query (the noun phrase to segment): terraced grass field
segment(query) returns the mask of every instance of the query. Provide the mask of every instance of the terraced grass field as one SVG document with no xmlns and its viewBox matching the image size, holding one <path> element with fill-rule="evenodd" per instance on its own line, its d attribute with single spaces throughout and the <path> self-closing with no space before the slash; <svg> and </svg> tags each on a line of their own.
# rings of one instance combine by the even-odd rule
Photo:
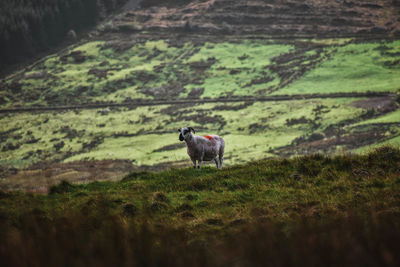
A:
<svg viewBox="0 0 400 267">
<path fill-rule="evenodd" d="M 72 104 L 84 104 L 97 101 L 120 102 L 143 98 L 210 97 L 285 94 L 340 93 L 357 92 L 399 92 L 400 74 L 400 41 L 389 41 L 354 43 L 351 39 L 323 40 L 278 41 L 268 40 L 248 40 L 194 43 L 196 39 L 178 44 L 168 44 L 168 40 L 142 41 L 141 43 L 132 41 L 94 41 L 66 50 L 60 55 L 50 56 L 41 62 L 23 71 L 6 78 L 2 85 L 6 90 L 2 92 L 2 107 L 37 105 Z"/>
</svg>

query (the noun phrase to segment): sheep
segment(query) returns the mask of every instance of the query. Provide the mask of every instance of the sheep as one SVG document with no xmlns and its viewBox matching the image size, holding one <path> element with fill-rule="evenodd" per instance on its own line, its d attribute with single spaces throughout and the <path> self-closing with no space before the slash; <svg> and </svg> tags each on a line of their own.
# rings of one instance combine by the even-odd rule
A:
<svg viewBox="0 0 400 267">
<path fill-rule="evenodd" d="M 195 133 L 195 130 L 191 127 L 185 127 L 177 130 L 180 132 L 179 139 L 181 141 L 185 141 L 187 145 L 187 152 L 193 163 L 194 170 L 196 167 L 196 161 L 198 161 L 198 169 L 200 169 L 202 161 L 210 161 L 214 160 L 218 169 L 222 169 L 224 153 L 225 144 L 224 139 L 217 135 L 207 135 L 203 136 L 193 135 L 192 132 Z M 220 156 L 218 161 L 217 156 Z"/>
</svg>

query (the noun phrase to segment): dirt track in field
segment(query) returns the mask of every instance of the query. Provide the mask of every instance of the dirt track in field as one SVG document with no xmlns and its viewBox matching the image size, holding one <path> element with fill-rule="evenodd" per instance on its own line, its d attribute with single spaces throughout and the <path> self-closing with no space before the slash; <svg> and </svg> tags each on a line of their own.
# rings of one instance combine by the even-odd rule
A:
<svg viewBox="0 0 400 267">
<path fill-rule="evenodd" d="M 260 102 L 283 101 L 287 101 L 309 99 L 340 98 L 361 98 L 363 97 L 375 99 L 392 99 L 396 97 L 396 94 L 383 92 L 384 93 L 370 92 L 365 93 L 343 93 L 321 94 L 295 95 L 283 95 L 259 97 L 240 97 L 218 98 L 214 98 L 192 99 L 188 98 L 180 99 L 167 99 L 145 100 L 141 99 L 120 103 L 91 103 L 79 105 L 61 106 L 41 106 L 21 107 L 0 109 L 0 113 L 10 113 L 33 112 L 41 112 L 62 110 L 85 109 L 114 108 L 112 107 L 129 107 L 133 108 L 139 106 L 152 106 L 165 105 L 188 104 L 220 103 L 249 102 Z"/>
<path fill-rule="evenodd" d="M 148 171 L 159 171 L 169 169 L 175 167 L 188 167 L 192 165 L 189 161 L 179 162 L 167 162 L 150 166 L 145 165 L 141 166 L 133 166 L 130 160 L 94 160 L 90 161 L 78 161 L 66 163 L 56 163 L 44 162 L 33 165 L 28 168 L 20 170 L 13 168 L 0 170 L 0 190 L 9 191 L 26 191 L 40 193 L 47 193 L 50 187 L 64 181 L 75 183 L 86 183 L 96 181 L 118 181 L 128 174 L 135 171 L 139 172 Z"/>
</svg>

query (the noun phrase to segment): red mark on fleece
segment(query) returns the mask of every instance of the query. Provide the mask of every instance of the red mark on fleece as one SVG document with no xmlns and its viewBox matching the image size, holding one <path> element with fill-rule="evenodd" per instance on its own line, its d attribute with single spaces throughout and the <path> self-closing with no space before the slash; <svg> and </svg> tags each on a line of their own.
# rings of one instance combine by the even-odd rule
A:
<svg viewBox="0 0 400 267">
<path fill-rule="evenodd" d="M 206 136 L 202 136 L 210 140 L 214 140 L 214 138 L 213 137 L 209 135 L 204 135 Z"/>
</svg>

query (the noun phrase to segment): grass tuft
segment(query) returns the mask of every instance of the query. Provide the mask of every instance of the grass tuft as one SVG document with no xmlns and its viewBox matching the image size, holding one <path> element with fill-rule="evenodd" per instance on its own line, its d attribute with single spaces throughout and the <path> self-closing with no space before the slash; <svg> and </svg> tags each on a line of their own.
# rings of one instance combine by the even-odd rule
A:
<svg viewBox="0 0 400 267">
<path fill-rule="evenodd" d="M 49 194 L 59 194 L 68 193 L 72 193 L 76 191 L 76 187 L 70 183 L 66 181 L 63 181 L 58 185 L 50 187 L 49 192 Z"/>
</svg>

